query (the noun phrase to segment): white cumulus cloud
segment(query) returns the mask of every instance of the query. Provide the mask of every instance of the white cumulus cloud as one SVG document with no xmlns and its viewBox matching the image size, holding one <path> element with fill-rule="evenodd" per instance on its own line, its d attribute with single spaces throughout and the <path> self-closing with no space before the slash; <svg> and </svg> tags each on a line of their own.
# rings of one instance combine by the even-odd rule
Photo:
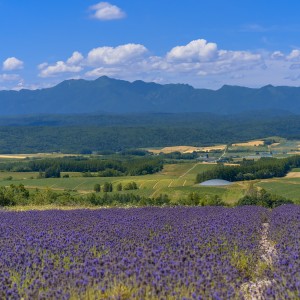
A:
<svg viewBox="0 0 300 300">
<path fill-rule="evenodd" d="M 243 62 L 241 61 L 250 62 L 256 62 L 260 60 L 261 59 L 261 55 L 260 54 L 256 54 L 246 51 L 234 51 L 222 50 L 220 51 L 219 52 L 219 59 L 221 60 L 225 60 L 233 62 Z"/>
<path fill-rule="evenodd" d="M 95 69 L 94 69 L 90 71 L 86 72 L 85 76 L 94 78 L 104 76 L 114 76 L 118 75 L 122 73 L 122 70 L 119 68 L 110 68 L 100 67 Z"/>
<path fill-rule="evenodd" d="M 251 69 L 258 66 L 264 67 L 263 60 L 261 55 L 256 53 L 252 53 L 248 51 L 238 51 L 220 50 L 218 54 L 218 59 L 214 62 L 213 73 L 232 72 L 243 70 Z"/>
<path fill-rule="evenodd" d="M 192 41 L 190 43 L 184 46 L 177 46 L 172 49 L 171 50 L 167 55 L 168 60 L 179 60 L 188 62 L 207 61 L 211 60 L 216 57 L 218 51 L 217 46 L 217 44 L 213 43 L 209 43 L 204 39 L 200 39 Z"/>
<path fill-rule="evenodd" d="M 80 52 L 77 51 L 73 52 L 72 56 L 68 58 L 66 62 L 62 61 L 58 61 L 54 64 L 50 66 L 47 62 L 38 65 L 38 68 L 40 71 L 39 77 L 51 77 L 59 75 L 65 73 L 78 73 L 83 70 L 83 68 L 80 64 L 84 59 L 83 55 Z"/>
<path fill-rule="evenodd" d="M 40 77 L 50 77 L 55 76 L 62 73 L 77 73 L 81 71 L 82 69 L 82 67 L 81 66 L 77 66 L 69 65 L 62 61 L 58 61 L 53 65 L 48 66 L 44 69 L 42 69 L 40 73 Z"/>
<path fill-rule="evenodd" d="M 93 12 L 92 17 L 99 20 L 106 21 L 110 20 L 121 19 L 126 17 L 126 13 L 116 5 L 113 5 L 107 2 L 101 2 L 97 4 L 90 7 L 90 8 Z"/>
<path fill-rule="evenodd" d="M 11 58 L 7 58 L 3 63 L 3 70 L 8 71 L 16 70 L 21 69 L 22 69 L 24 65 L 23 61 L 20 60 L 15 57 L 9 57 Z"/>
<path fill-rule="evenodd" d="M 274 51 L 271 55 L 271 59 L 276 59 L 274 60 L 279 59 L 284 59 L 285 57 L 285 55 L 280 51 Z"/>
<path fill-rule="evenodd" d="M 72 56 L 67 60 L 67 64 L 72 65 L 76 65 L 80 63 L 84 58 L 82 54 L 80 52 L 76 51 L 74 52 L 73 52 Z"/>
<path fill-rule="evenodd" d="M 299 72 L 300 68 L 300 50 L 295 49 L 288 53 L 277 51 L 270 52 L 261 50 L 257 51 L 241 50 L 219 49 L 216 43 L 209 42 L 203 39 L 197 39 L 185 45 L 179 45 L 172 48 L 163 55 L 153 55 L 143 44 L 127 44 L 114 47 L 103 46 L 92 49 L 85 54 L 75 51 L 69 58 L 52 63 L 46 62 L 38 66 L 40 76 L 45 78 L 52 77 L 57 81 L 62 78 L 96 78 L 104 75 L 125 80 L 134 80 L 157 81 L 164 83 L 178 82 L 191 84 L 197 87 L 218 88 L 224 84 L 252 86 L 260 86 L 268 84 L 278 85 L 295 84 L 295 81 L 300 82 Z M 5 77 L 1 76 L 4 83 Z"/>
<path fill-rule="evenodd" d="M 292 61 L 296 61 L 300 60 L 300 50 L 296 49 L 292 50 L 290 54 L 287 56 L 287 59 Z"/>
<path fill-rule="evenodd" d="M 93 49 L 88 53 L 87 61 L 89 65 L 94 66 L 99 66 L 104 64 L 109 65 L 124 63 L 134 59 L 138 59 L 147 53 L 148 49 L 144 46 L 139 44 L 127 44 L 125 45 L 121 45 L 117 47 L 101 47 Z"/>
<path fill-rule="evenodd" d="M 41 70 L 45 69 L 49 64 L 45 62 L 46 63 L 42 63 L 38 65 L 38 69 Z"/>
</svg>

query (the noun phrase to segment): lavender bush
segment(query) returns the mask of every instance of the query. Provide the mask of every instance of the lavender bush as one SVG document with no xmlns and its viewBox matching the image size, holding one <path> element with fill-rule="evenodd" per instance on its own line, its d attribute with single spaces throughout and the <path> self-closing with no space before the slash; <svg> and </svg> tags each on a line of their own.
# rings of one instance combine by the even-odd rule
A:
<svg viewBox="0 0 300 300">
<path fill-rule="evenodd" d="M 300 206 L 290 205 L 285 205 L 273 210 L 271 217 L 270 239 L 274 242 L 276 250 L 276 255 L 273 260 L 273 273 L 272 275 L 274 282 L 267 293 L 279 299 L 300 299 Z"/>
<path fill-rule="evenodd" d="M 235 208 L 213 207 L 194 207 L 115 209 L 62 211 L 0 212 L 0 299 L 181 299 L 243 299 L 242 285 L 255 277 L 254 267 L 259 259 L 259 248 L 261 225 L 268 217 L 269 212 L 266 208 L 252 206 Z M 272 228 L 272 237 L 283 240 L 285 244 L 279 250 L 281 259 L 289 259 L 289 263 L 283 262 L 278 264 L 277 279 L 289 270 L 294 270 L 290 277 L 299 270 L 299 233 L 292 233 L 293 228 L 299 230 L 299 214 L 288 208 L 278 208 L 274 214 L 282 217 L 280 221 L 284 222 L 290 211 L 293 215 L 290 221 L 286 222 L 280 233 L 276 234 L 276 226 Z M 299 287 L 299 277 L 284 285 L 290 285 L 293 292 Z M 298 237 L 298 242 L 289 241 Z"/>
</svg>

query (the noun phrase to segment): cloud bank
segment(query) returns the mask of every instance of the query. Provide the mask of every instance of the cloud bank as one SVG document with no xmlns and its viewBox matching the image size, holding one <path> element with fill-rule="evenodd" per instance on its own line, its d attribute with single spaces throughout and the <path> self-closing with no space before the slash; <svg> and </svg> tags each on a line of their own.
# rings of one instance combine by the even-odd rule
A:
<svg viewBox="0 0 300 300">
<path fill-rule="evenodd" d="M 236 51 L 219 49 L 216 43 L 209 42 L 204 39 L 194 40 L 187 44 L 174 47 L 163 56 L 155 56 L 144 45 L 138 44 L 126 44 L 115 47 L 98 47 L 90 50 L 85 56 L 76 50 L 66 61 L 58 61 L 53 64 L 44 63 L 39 66 L 40 72 L 39 77 L 49 77 L 62 76 L 64 73 L 69 75 L 77 73 L 83 78 L 95 78 L 104 75 L 130 80 L 139 79 L 161 82 L 182 82 L 186 81 L 192 84 L 196 81 L 213 76 L 217 77 L 219 76 L 231 74 L 231 78 L 244 78 L 244 75 L 238 74 L 232 74 L 238 72 L 246 72 L 250 70 L 257 69 L 263 70 L 265 67 L 265 60 L 261 53 L 254 53 L 247 51 Z M 278 53 L 273 56 L 279 57 Z"/>
<path fill-rule="evenodd" d="M 131 81 L 136 80 L 152 81 L 162 83 L 187 83 L 197 87 L 201 87 L 217 89 L 225 84 L 258 87 L 269 84 L 278 85 L 300 85 L 300 49 L 292 49 L 288 54 L 277 50 L 272 52 L 240 50 L 220 49 L 216 43 L 201 39 L 197 39 L 182 45 L 175 46 L 160 56 L 154 54 L 145 45 L 130 43 L 114 47 L 108 46 L 102 46 L 94 48 L 85 53 L 75 51 L 63 60 L 51 62 L 44 62 L 38 65 L 38 77 L 43 78 L 42 86 L 54 84 L 65 79 L 76 78 L 94 79 L 103 75 Z M 24 62 L 14 57 L 10 57 L 3 62 L 4 73 L 0 75 L 0 82 L 20 82 L 22 78 L 17 71 L 23 68 Z"/>
</svg>

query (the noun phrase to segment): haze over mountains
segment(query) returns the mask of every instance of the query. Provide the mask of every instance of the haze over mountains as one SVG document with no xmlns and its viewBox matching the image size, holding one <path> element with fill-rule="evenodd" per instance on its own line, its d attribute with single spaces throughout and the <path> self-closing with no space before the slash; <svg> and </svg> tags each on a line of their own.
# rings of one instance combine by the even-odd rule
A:
<svg viewBox="0 0 300 300">
<path fill-rule="evenodd" d="M 136 81 L 132 83 L 103 76 L 93 81 L 80 80 L 66 80 L 54 87 L 40 90 L 0 91 L 0 115 L 47 114 L 102 113 L 141 113 L 151 112 L 160 113 L 207 112 L 221 114 L 232 114 L 258 110 L 274 110 L 291 112 L 296 114 L 300 113 L 300 87 L 275 87 L 270 85 L 257 89 L 226 85 L 218 90 L 197 89 L 185 84 L 172 84 L 162 85 L 154 83 L 146 83 L 142 81 Z"/>
</svg>

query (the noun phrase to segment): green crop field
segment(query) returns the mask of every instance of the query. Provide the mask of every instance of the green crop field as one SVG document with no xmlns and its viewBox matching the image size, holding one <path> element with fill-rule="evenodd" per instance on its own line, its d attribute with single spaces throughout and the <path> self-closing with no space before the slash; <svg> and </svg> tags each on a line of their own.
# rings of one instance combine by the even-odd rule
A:
<svg viewBox="0 0 300 300">
<path fill-rule="evenodd" d="M 6 181 L 17 180 L 21 180 L 32 179 L 37 177 L 38 173 L 34 172 L 0 172 L 0 181 Z"/>
<path fill-rule="evenodd" d="M 117 184 L 121 183 L 123 186 L 132 181 L 136 182 L 139 190 L 129 191 L 123 191 L 117 193 L 132 193 L 147 197 L 157 197 L 161 194 L 165 194 L 169 195 L 172 201 L 177 201 L 195 192 L 202 196 L 211 196 L 218 195 L 226 202 L 232 204 L 245 195 L 249 186 L 249 182 L 238 182 L 226 187 L 206 187 L 195 184 L 195 179 L 197 174 L 216 167 L 216 164 L 203 163 L 194 160 L 192 161 L 181 161 L 177 163 L 167 163 L 161 172 L 152 175 L 132 176 L 108 177 L 83 177 L 82 173 L 76 172 L 61 173 L 62 178 L 39 178 L 37 172 L 0 172 L 0 186 L 8 186 L 12 184 L 17 185 L 22 184 L 27 188 L 32 190 L 39 189 L 51 189 L 58 192 L 68 191 L 74 194 L 86 194 L 94 192 L 95 183 L 103 186 L 106 181 L 113 184 L 115 194 Z M 294 168 L 289 177 L 255 181 L 255 186 L 266 189 L 269 192 L 283 196 L 300 204 L 300 180 L 296 172 L 300 172 L 300 168 Z M 296 150 L 300 146 L 300 141 L 290 141 L 281 139 L 279 143 L 273 145 L 271 149 L 279 155 L 284 155 L 292 150 Z M 258 147 L 249 147 L 248 151 L 255 149 L 263 150 L 262 148 L 268 146 L 260 146 Z M 13 158 L 2 158 L 1 161 L 7 161 Z M 62 177 L 68 173 L 69 178 Z M 242 153 L 244 156 L 247 151 Z M 234 151 L 233 148 L 228 150 Z"/>
<path fill-rule="evenodd" d="M 266 189 L 268 192 L 279 195 L 294 201 L 295 203 L 300 204 L 300 178 L 275 178 L 277 179 L 273 179 L 263 180 L 256 184 L 256 186 Z"/>
<path fill-rule="evenodd" d="M 69 172 L 70 178 L 46 178 L 38 179 L 38 172 L 0 172 L 0 186 L 8 186 L 12 184 L 17 185 L 22 184 L 27 188 L 32 189 L 51 189 L 58 192 L 69 191 L 80 194 L 92 193 L 95 184 L 99 183 L 101 186 L 106 182 L 112 182 L 114 189 L 119 182 L 124 185 L 135 180 L 139 189 L 129 192 L 148 197 L 155 197 L 161 194 L 168 194 L 173 202 L 185 197 L 191 193 L 195 192 L 202 196 L 208 195 L 212 196 L 217 195 L 221 197 L 224 201 L 231 204 L 235 202 L 244 195 L 249 185 L 247 182 L 238 182 L 226 187 L 206 187 L 195 184 L 195 178 L 198 173 L 214 168 L 216 164 L 210 164 L 189 162 L 174 164 L 166 164 L 164 168 L 161 172 L 152 175 L 134 176 L 108 177 L 82 177 L 82 173 Z M 263 188 L 272 193 L 281 195 L 294 201 L 300 204 L 300 178 L 277 178 L 272 179 L 256 181 L 255 186 Z M 300 169 L 293 169 L 292 172 L 299 172 Z M 120 193 L 126 193 L 129 191 L 123 191 Z"/>
<path fill-rule="evenodd" d="M 203 187 L 195 183 L 196 174 L 214 168 L 216 164 L 209 164 L 194 162 L 186 162 L 175 164 L 166 164 L 164 168 L 161 172 L 152 175 L 134 176 L 108 177 L 82 177 L 82 173 L 66 173 L 71 176 L 68 178 L 44 178 L 38 179 L 38 172 L 0 172 L 0 186 L 8 186 L 12 184 L 16 185 L 23 184 L 26 188 L 33 189 L 45 189 L 49 188 L 55 191 L 72 191 L 81 194 L 93 193 L 94 185 L 98 183 L 102 185 L 106 182 L 112 183 L 114 188 L 120 182 L 123 186 L 132 181 L 136 182 L 139 189 L 130 192 L 148 197 L 155 197 L 161 194 L 168 194 L 171 199 L 175 201 L 183 197 L 187 197 L 188 193 L 196 192 L 200 195 L 218 195 L 229 203 L 233 203 L 243 195 L 245 188 L 237 184 L 227 187 Z M 123 191 L 120 193 L 125 193 L 129 191 Z"/>
</svg>

